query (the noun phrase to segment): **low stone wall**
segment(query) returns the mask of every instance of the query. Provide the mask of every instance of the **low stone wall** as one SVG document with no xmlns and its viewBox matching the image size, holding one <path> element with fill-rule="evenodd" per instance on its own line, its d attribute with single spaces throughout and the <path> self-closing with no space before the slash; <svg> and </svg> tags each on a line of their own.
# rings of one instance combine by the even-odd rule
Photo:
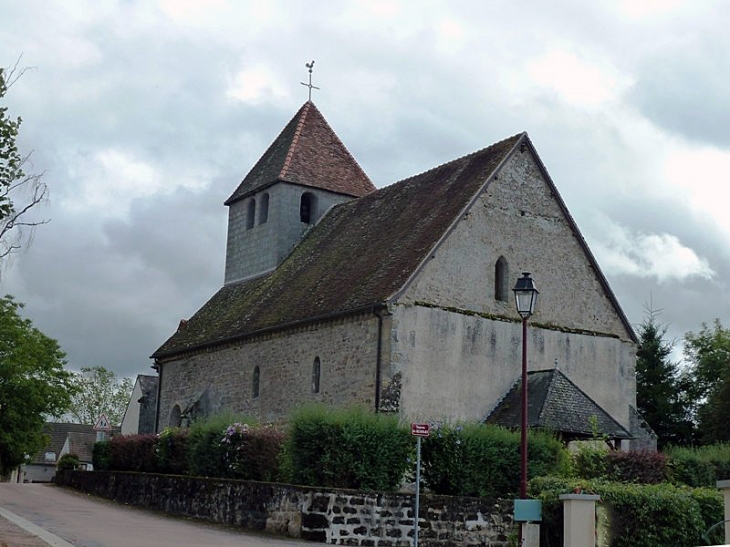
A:
<svg viewBox="0 0 730 547">
<path fill-rule="evenodd" d="M 366 493 L 349 490 L 328 490 L 279 484 L 137 473 L 89 471 L 63 471 L 56 474 L 56 483 L 115 501 L 177 515 L 336 545 L 383 547 L 407 547 L 412 545 L 414 496 L 409 494 L 387 493 Z M 498 501 L 481 499 L 422 495 L 420 499 L 419 544 L 425 547 L 443 547 L 457 545 L 487 545 L 495 547 L 506 547 L 513 528 L 512 501 Z"/>
</svg>

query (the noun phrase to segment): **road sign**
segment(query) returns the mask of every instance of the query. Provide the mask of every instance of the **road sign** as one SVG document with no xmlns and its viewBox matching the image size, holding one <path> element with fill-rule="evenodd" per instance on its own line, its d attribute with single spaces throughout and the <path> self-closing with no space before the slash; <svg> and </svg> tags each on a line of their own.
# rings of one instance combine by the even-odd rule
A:
<svg viewBox="0 0 730 547">
<path fill-rule="evenodd" d="M 430 424 L 426 423 L 411 423 L 411 435 L 419 437 L 429 437 L 430 433 Z"/>
<path fill-rule="evenodd" d="M 111 431 L 112 428 L 110 424 L 108 419 L 105 414 L 101 414 L 97 420 L 93 428 L 94 431 Z"/>
</svg>

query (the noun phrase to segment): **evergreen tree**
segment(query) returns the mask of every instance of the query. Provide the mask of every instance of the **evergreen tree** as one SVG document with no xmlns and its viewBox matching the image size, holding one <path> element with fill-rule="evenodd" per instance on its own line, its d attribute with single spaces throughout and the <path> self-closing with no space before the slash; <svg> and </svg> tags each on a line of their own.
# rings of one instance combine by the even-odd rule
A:
<svg viewBox="0 0 730 547">
<path fill-rule="evenodd" d="M 657 322 L 657 312 L 647 306 L 644 320 L 639 328 L 640 338 L 640 345 L 637 355 L 636 371 L 637 391 L 637 406 L 644 418 L 658 436 L 659 447 L 669 444 L 684 445 L 692 443 L 694 426 L 689 417 L 689 411 L 683 387 L 685 382 L 679 373 L 678 364 L 671 361 L 670 357 L 674 344 L 665 340 L 666 328 Z"/>
<path fill-rule="evenodd" d="M 688 373 L 689 384 L 688 393 L 695 405 L 695 410 L 701 443 L 730 442 L 730 330 L 723 328 L 720 320 L 716 319 L 712 328 L 704 324 L 698 333 L 688 332 L 685 336 L 685 356 L 690 366 Z"/>
</svg>

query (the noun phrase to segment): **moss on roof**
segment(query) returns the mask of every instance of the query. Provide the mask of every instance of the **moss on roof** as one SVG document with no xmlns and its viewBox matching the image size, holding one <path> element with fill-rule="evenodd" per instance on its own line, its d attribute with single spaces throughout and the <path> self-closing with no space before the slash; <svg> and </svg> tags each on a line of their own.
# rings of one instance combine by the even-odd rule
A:
<svg viewBox="0 0 730 547">
<path fill-rule="evenodd" d="M 385 303 L 402 288 L 450 227 L 520 140 L 521 133 L 469 155 L 333 208 L 275 271 L 266 276 L 223 287 L 179 330 L 153 354 L 153 358 L 168 358 L 180 353 L 201 349 L 270 329 Z"/>
</svg>

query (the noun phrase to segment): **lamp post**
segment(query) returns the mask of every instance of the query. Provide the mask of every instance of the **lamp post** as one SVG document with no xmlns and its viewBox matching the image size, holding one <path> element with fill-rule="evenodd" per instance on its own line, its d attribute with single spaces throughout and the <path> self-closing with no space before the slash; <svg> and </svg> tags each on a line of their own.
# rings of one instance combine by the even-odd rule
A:
<svg viewBox="0 0 730 547">
<path fill-rule="evenodd" d="M 528 412 L 527 385 L 527 321 L 534 312 L 538 293 L 533 280 L 528 272 L 523 272 L 523 276 L 518 279 L 514 289 L 517 312 L 522 318 L 522 383 L 521 404 L 522 408 L 521 417 L 521 472 L 520 499 L 527 499 L 527 431 L 528 421 L 527 416 Z"/>
</svg>

